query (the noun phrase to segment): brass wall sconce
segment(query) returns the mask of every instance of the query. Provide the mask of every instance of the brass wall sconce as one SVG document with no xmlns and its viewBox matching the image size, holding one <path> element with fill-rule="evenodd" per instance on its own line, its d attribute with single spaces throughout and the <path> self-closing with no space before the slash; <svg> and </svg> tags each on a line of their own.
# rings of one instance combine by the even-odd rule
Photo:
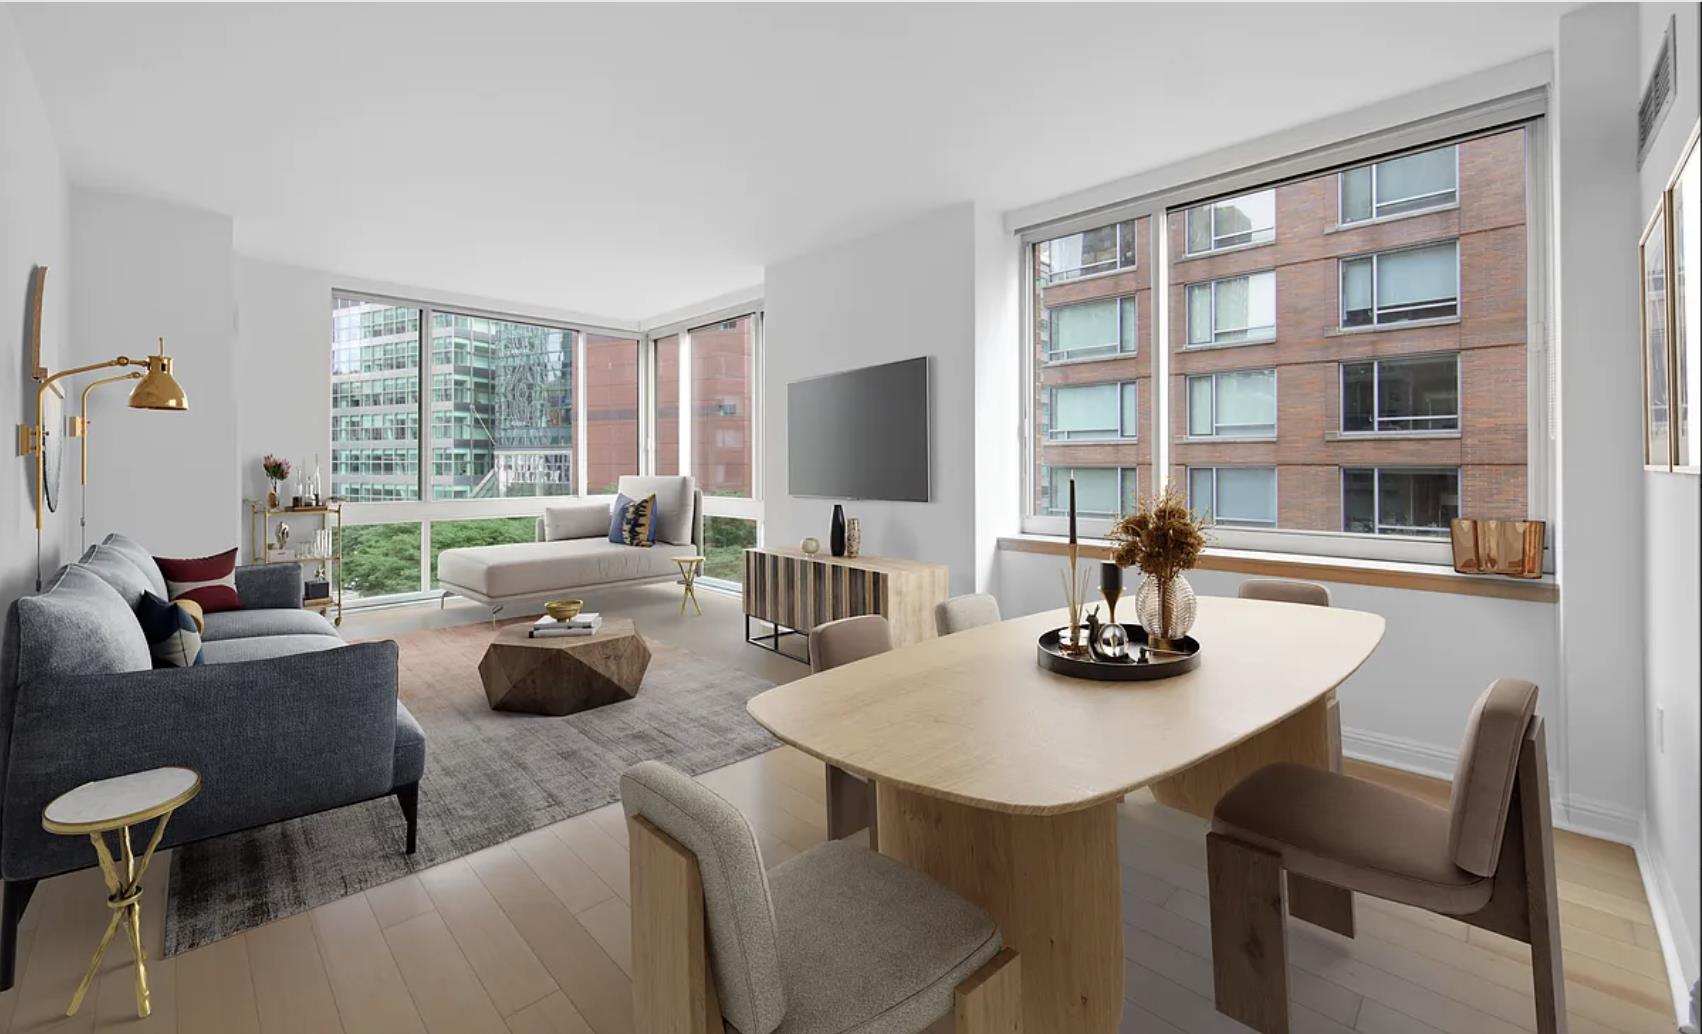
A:
<svg viewBox="0 0 1702 1034">
<path fill-rule="evenodd" d="M 86 488 L 88 479 L 89 395 L 98 386 L 122 381 L 142 379 L 145 375 L 140 370 L 94 380 L 85 386 L 82 392 L 80 415 L 73 415 L 68 419 L 67 436 L 80 440 L 80 485 L 82 489 L 84 503 L 79 512 L 80 536 L 80 550 L 86 550 Z"/>
</svg>

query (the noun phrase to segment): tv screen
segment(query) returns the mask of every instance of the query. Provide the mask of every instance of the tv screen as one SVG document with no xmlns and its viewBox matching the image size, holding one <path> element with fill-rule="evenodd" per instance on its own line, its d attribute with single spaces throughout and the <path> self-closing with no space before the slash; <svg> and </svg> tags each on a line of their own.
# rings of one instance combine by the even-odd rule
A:
<svg viewBox="0 0 1702 1034">
<path fill-rule="evenodd" d="M 788 390 L 788 471 L 790 495 L 834 498 L 911 501 L 930 500 L 929 358 L 917 358 L 862 368 L 790 383 Z"/>
</svg>

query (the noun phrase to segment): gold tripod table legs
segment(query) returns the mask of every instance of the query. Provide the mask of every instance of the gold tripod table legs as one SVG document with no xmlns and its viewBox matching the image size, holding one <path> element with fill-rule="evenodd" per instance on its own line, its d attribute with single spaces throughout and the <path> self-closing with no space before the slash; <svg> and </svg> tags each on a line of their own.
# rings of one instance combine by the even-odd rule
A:
<svg viewBox="0 0 1702 1034">
<path fill-rule="evenodd" d="M 680 614 L 685 614 L 687 601 L 696 609 L 696 613 L 701 617 L 702 611 L 695 593 L 695 581 L 701 573 L 705 558 L 701 557 L 678 557 L 675 561 L 679 568 L 683 585 L 683 593 L 680 606 Z"/>
<path fill-rule="evenodd" d="M 169 813 L 158 820 L 146 851 L 139 859 L 134 854 L 128 825 L 117 830 L 121 851 L 120 859 L 115 860 L 101 831 L 90 834 L 109 893 L 107 903 L 112 912 L 108 925 L 66 1011 L 67 1018 L 77 1013 L 100 968 L 101 963 L 120 925 L 124 926 L 128 945 L 134 958 L 137 1016 L 144 1018 L 150 1015 L 151 1007 L 145 967 L 146 953 L 141 940 L 141 917 L 140 902 L 143 878 L 164 832 Z"/>
</svg>

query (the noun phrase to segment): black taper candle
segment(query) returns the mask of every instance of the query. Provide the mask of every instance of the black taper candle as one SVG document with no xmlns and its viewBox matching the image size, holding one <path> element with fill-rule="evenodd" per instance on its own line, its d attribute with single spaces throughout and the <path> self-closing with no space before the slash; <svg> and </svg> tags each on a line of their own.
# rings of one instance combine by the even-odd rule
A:
<svg viewBox="0 0 1702 1034">
<path fill-rule="evenodd" d="M 1072 473 L 1069 482 L 1069 500 L 1068 521 L 1069 545 L 1077 545 L 1077 521 L 1076 488 L 1075 478 Z"/>
<path fill-rule="evenodd" d="M 1123 588 L 1122 568 L 1114 562 L 1102 562 L 1100 585 L 1102 592 L 1108 595 L 1114 593 L 1120 593 Z"/>
</svg>

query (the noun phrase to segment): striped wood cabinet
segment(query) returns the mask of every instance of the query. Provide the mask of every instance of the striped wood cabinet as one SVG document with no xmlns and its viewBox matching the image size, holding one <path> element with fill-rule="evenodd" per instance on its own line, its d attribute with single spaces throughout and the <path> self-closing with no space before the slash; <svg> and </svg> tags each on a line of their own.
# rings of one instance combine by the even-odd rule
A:
<svg viewBox="0 0 1702 1034">
<path fill-rule="evenodd" d="M 744 609 L 747 616 L 805 632 L 826 621 L 866 614 L 880 614 L 888 617 L 896 646 L 901 646 L 936 637 L 934 607 L 948 597 L 949 569 L 943 564 L 877 556 L 835 557 L 825 553 L 809 556 L 796 547 L 745 549 Z"/>
</svg>

